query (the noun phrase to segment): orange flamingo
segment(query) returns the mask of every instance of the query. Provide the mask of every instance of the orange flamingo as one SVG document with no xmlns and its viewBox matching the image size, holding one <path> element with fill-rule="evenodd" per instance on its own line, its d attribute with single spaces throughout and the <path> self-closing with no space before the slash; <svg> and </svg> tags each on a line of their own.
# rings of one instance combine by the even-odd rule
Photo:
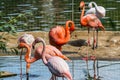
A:
<svg viewBox="0 0 120 80">
<path fill-rule="evenodd" d="M 81 1 L 80 3 L 80 7 L 82 10 L 80 17 L 80 24 L 83 26 L 88 28 L 88 45 L 90 45 L 89 34 L 89 29 L 92 28 L 93 28 L 93 50 L 96 46 L 97 49 L 98 43 L 98 28 L 103 29 L 101 30 L 105 31 L 105 29 L 101 22 L 97 17 L 95 14 L 88 14 L 84 15 L 85 8 L 85 4 L 84 1 Z M 96 73 L 95 66 L 95 59 L 97 58 L 94 58 L 94 79 L 96 79 L 96 74 L 95 71 Z M 87 55 L 87 60 L 86 61 L 88 74 L 89 76 L 88 63 L 88 52 Z M 96 43 L 95 34 L 95 29 L 97 31 L 96 35 L 97 41 Z"/>
<path fill-rule="evenodd" d="M 59 50 L 55 52 L 54 53 L 54 49 L 56 49 L 56 48 L 49 45 L 50 46 L 45 45 L 45 43 L 43 39 L 41 38 L 37 38 L 37 42 L 38 41 L 43 43 L 43 46 L 38 47 L 37 51 L 41 51 L 40 52 L 35 54 L 34 56 L 35 57 L 30 59 L 29 57 L 30 51 L 30 47 L 25 43 L 20 43 L 19 46 L 21 48 L 27 48 L 27 51 L 25 57 L 26 62 L 31 63 L 41 58 L 42 58 L 43 61 L 45 65 L 47 65 L 49 69 L 53 74 L 51 78 L 51 80 L 55 80 L 52 78 L 55 78 L 55 76 L 64 77 L 68 78 L 68 80 L 72 80 L 71 74 L 70 74 L 68 65 L 67 64 L 63 59 L 61 59 L 66 56 L 62 56 L 61 52 L 60 54 L 60 57 L 54 57 L 52 57 L 56 55 L 54 54 L 57 54 L 59 56 L 59 53 L 57 53 L 55 53 L 59 51 L 60 52 Z M 26 67 L 29 68 L 30 68 L 30 66 Z M 57 69 L 57 72 L 54 72 L 56 71 Z M 51 71 L 54 70 L 55 70 L 55 71 Z M 60 58 L 61 56 L 62 58 Z M 36 41 L 35 42 L 36 44 Z M 55 64 L 57 65 L 54 65 Z"/>
<path fill-rule="evenodd" d="M 41 56 L 42 52 L 43 46 L 38 46 L 37 49 L 35 49 L 34 57 L 30 58 L 32 57 L 28 55 L 32 54 L 31 53 L 31 49 L 28 49 L 25 56 L 25 60 L 27 64 L 26 67 L 26 73 L 28 76 L 29 72 L 30 64 L 42 58 Z M 46 45 L 45 48 L 46 48 L 45 53 L 52 56 L 58 56 L 66 60 L 70 60 L 70 59 L 63 55 L 61 51 L 60 51 L 55 47 L 50 45 Z M 41 39 L 42 38 L 37 37 L 34 41 L 32 45 L 34 47 L 36 43 L 39 43 Z M 27 48 L 29 48 L 29 45 L 26 45 Z M 27 43 L 21 43 L 19 44 L 23 44 L 23 45 Z"/>
<path fill-rule="evenodd" d="M 94 32 L 93 30 L 93 40 L 94 38 L 93 46 L 93 50 L 95 46 L 96 45 L 94 45 L 96 41 L 94 33 L 95 30 L 97 30 L 97 35 L 98 33 L 98 28 L 102 29 L 104 32 L 105 29 L 101 22 L 97 17 L 97 16 L 94 15 L 96 14 L 88 14 L 84 16 L 85 6 L 85 5 L 84 1 L 81 1 L 80 4 L 80 8 L 82 8 L 82 10 L 80 18 L 80 24 L 83 26 L 88 28 L 88 38 L 89 40 L 89 29 L 92 28 L 93 28 Z M 96 36 L 97 38 L 98 40 L 98 35 Z M 88 44 L 90 41 L 88 40 Z M 96 46 L 97 48 L 97 43 Z"/>
<path fill-rule="evenodd" d="M 27 33 L 24 34 L 18 38 L 18 44 L 22 42 L 28 44 L 29 47 L 30 47 L 30 54 L 29 54 L 29 58 L 31 56 L 31 52 L 33 48 L 32 46 L 32 44 L 34 42 L 35 39 L 33 35 L 30 34 L 27 34 Z M 21 54 L 20 54 L 20 66 L 21 66 L 21 73 L 20 72 L 21 76 L 22 76 L 22 61 L 21 60 L 22 60 L 22 52 L 23 52 L 23 49 L 21 50 Z M 27 79 L 28 79 L 28 70 L 26 70 Z M 26 64 L 26 67 L 30 65 L 29 63 Z M 22 77 L 21 77 L 22 78 Z"/>
<path fill-rule="evenodd" d="M 66 44 L 70 39 L 70 35 L 75 29 L 75 25 L 73 21 L 67 20 L 69 21 L 66 21 L 65 29 L 63 26 L 57 26 L 50 29 L 49 34 L 49 40 L 50 44 L 54 46 L 60 50 L 62 49 L 62 47 L 61 49 L 62 45 Z M 70 25 L 70 29 L 69 27 Z"/>
<path fill-rule="evenodd" d="M 27 33 L 24 34 L 18 38 L 18 44 L 22 42 L 28 44 L 31 49 L 30 52 L 31 52 L 33 47 L 32 46 L 33 43 L 35 39 L 33 35 L 29 34 L 25 34 Z M 31 54 L 28 55 L 31 56 Z"/>
</svg>

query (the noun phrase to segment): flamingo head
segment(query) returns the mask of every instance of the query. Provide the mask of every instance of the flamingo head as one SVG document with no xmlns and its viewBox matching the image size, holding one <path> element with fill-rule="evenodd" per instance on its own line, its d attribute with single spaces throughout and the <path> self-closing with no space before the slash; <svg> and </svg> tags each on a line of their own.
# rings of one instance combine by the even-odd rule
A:
<svg viewBox="0 0 120 80">
<path fill-rule="evenodd" d="M 92 3 L 94 2 L 90 2 L 88 5 L 89 8 L 92 8 L 93 7 Z"/>
<path fill-rule="evenodd" d="M 38 37 L 37 37 L 34 41 L 32 45 L 33 49 L 35 48 L 35 44 L 40 42 L 44 42 L 45 44 L 45 42 L 42 38 Z"/>
<path fill-rule="evenodd" d="M 66 22 L 66 30 L 69 30 L 71 34 L 75 29 L 75 25 L 73 21 L 69 20 L 67 21 Z"/>
<path fill-rule="evenodd" d="M 84 1 L 81 1 L 80 4 L 80 8 L 83 8 L 85 5 Z"/>
<path fill-rule="evenodd" d="M 71 33 L 75 30 L 75 26 L 74 23 L 69 24 L 70 26 L 69 31 L 70 29 L 70 33 Z"/>
</svg>

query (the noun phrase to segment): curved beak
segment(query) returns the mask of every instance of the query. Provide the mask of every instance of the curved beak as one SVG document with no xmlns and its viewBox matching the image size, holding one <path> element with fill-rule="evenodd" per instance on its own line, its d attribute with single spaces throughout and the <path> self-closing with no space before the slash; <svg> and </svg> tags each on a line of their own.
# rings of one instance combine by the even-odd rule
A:
<svg viewBox="0 0 120 80">
<path fill-rule="evenodd" d="M 81 8 L 79 6 L 79 11 L 81 11 Z"/>
</svg>

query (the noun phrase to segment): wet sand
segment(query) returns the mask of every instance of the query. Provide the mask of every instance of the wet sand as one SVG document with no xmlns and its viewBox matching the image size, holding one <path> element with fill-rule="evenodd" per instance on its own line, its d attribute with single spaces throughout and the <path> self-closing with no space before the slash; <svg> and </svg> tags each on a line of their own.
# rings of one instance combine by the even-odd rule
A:
<svg viewBox="0 0 120 80">
<path fill-rule="evenodd" d="M 97 59 L 104 60 L 120 60 L 120 32 L 118 31 L 104 31 L 106 32 L 100 31 L 99 33 L 98 44 L 98 48 L 94 50 L 90 47 L 92 47 L 92 39 L 93 41 L 92 34 L 93 34 L 91 31 L 90 36 L 91 46 L 88 47 L 86 44 L 88 37 L 87 31 L 76 31 L 78 30 L 74 31 L 71 35 L 71 38 L 69 42 L 62 47 L 62 51 L 64 55 L 65 54 L 68 57 L 72 59 L 81 59 L 86 56 L 87 53 L 89 53 L 89 56 L 93 56 L 93 55 L 97 57 Z M 7 44 L 7 48 L 16 48 L 17 46 L 17 40 L 19 37 L 20 36 L 25 33 L 31 34 L 35 36 L 36 37 L 42 37 L 46 42 L 46 44 L 49 44 L 48 33 L 49 32 L 40 31 L 38 32 L 20 32 L 15 34 L 15 36 L 14 36 L 10 34 L 5 35 L 5 36 L 3 37 L 8 38 Z M 4 56 L 9 54 L 1 53 L 0 52 L 0 56 Z M 0 34 L 2 34 L 1 32 Z M 13 55 L 12 53 L 11 55 Z"/>
</svg>

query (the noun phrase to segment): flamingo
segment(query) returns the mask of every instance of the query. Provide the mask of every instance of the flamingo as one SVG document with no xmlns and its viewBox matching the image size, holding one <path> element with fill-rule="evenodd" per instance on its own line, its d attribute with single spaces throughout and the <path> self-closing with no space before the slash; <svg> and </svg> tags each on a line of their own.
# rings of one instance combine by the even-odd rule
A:
<svg viewBox="0 0 120 80">
<path fill-rule="evenodd" d="M 73 21 L 70 20 L 66 21 L 65 29 L 63 26 L 57 26 L 50 29 L 49 34 L 49 43 L 54 46 L 60 50 L 61 50 L 63 45 L 67 43 L 70 39 L 70 35 L 75 29 L 75 25 Z M 70 29 L 69 27 L 70 25 Z"/>
<path fill-rule="evenodd" d="M 106 11 L 104 7 L 102 6 L 97 6 L 97 4 L 96 3 L 92 1 L 93 2 L 90 2 L 88 6 L 90 9 L 88 11 L 87 10 L 85 14 L 87 15 L 88 14 L 95 14 L 99 19 L 105 17 L 106 13 Z M 96 29 L 96 37 L 97 35 L 96 42 L 96 49 L 98 46 L 98 29 Z M 97 75 L 99 76 L 99 75 L 98 72 L 99 74 L 98 67 L 98 59 L 97 61 L 97 73 L 98 71 Z M 93 3 L 95 7 L 92 6 Z M 94 47 L 93 48 L 94 50 Z"/>
<path fill-rule="evenodd" d="M 26 64 L 27 62 L 26 69 L 26 74 L 28 75 L 29 74 L 30 64 L 33 63 L 38 60 L 42 58 L 41 56 L 42 52 L 43 46 L 38 46 L 35 50 L 34 57 L 33 57 L 28 56 L 31 54 L 31 49 L 26 52 L 25 58 Z M 58 56 L 66 60 L 70 61 L 70 59 L 63 55 L 61 51 L 60 51 L 55 47 L 50 45 L 46 45 L 45 48 L 46 48 L 45 53 L 52 56 Z M 42 38 L 37 37 L 32 44 L 32 48 L 33 47 L 37 44 L 35 43 L 39 43 L 41 39 Z M 26 47 L 29 48 L 29 46 L 27 43 Z M 26 43 L 21 43 L 24 44 Z"/>
<path fill-rule="evenodd" d="M 68 64 L 60 57 L 56 56 L 54 56 L 46 54 L 45 50 L 46 48 L 45 49 L 46 44 L 44 40 L 41 38 L 39 38 L 38 41 L 41 42 L 42 42 L 43 46 L 42 52 L 41 56 L 42 54 L 42 59 L 43 63 L 47 66 L 52 74 L 52 76 L 50 80 L 54 80 L 54 76 L 62 77 L 66 77 L 67 79 L 68 80 L 72 80 L 72 78 L 71 73 L 70 73 Z"/>
<path fill-rule="evenodd" d="M 33 48 L 32 49 L 32 44 L 34 41 L 35 40 L 33 35 L 25 33 L 26 34 L 24 34 L 18 38 L 18 44 L 22 42 L 23 43 L 24 43 L 28 44 L 30 48 L 30 52 L 29 57 L 31 57 L 31 52 Z M 28 70 L 30 69 L 27 69 L 28 66 L 29 68 L 30 64 L 28 63 L 27 62 L 26 67 L 26 74 L 28 79 Z M 22 63 L 21 65 L 21 76 L 22 74 Z M 22 58 L 22 57 L 20 54 L 20 62 Z M 22 55 L 22 51 L 23 51 L 22 49 L 21 53 Z"/>
<path fill-rule="evenodd" d="M 26 34 L 24 34 L 18 38 L 18 44 L 22 42 L 28 44 L 32 51 L 32 43 L 33 43 L 35 39 L 33 35 L 25 33 Z M 31 56 L 31 55 L 32 54 L 28 55 Z"/>
<path fill-rule="evenodd" d="M 87 10 L 85 14 L 87 15 L 88 14 L 94 14 L 99 18 L 105 17 L 106 13 L 106 11 L 104 7 L 102 6 L 96 6 L 98 5 L 94 2 L 90 2 L 88 6 L 90 9 L 88 11 Z M 93 3 L 95 7 L 92 6 Z"/>
<path fill-rule="evenodd" d="M 86 15 L 84 15 L 84 11 L 85 11 L 85 4 L 84 1 L 82 1 L 80 2 L 80 7 L 82 9 L 81 16 L 80 16 L 80 23 L 83 26 L 88 28 L 88 45 L 90 45 L 90 40 L 89 40 L 89 30 L 90 28 L 93 28 L 93 51 L 95 47 L 97 47 L 97 43 L 99 42 L 97 41 L 97 43 L 96 44 L 95 33 L 94 33 L 95 30 L 97 30 L 97 34 L 96 36 L 98 40 L 98 28 L 102 29 L 103 31 L 105 31 L 105 29 L 101 22 L 99 19 L 95 14 L 86 14 Z M 87 64 L 87 70 L 88 70 L 88 60 L 86 60 L 86 64 Z M 96 76 L 95 72 L 94 72 L 94 80 L 96 77 L 95 76 Z M 88 53 L 87 53 L 87 59 L 88 59 Z M 94 63 L 95 63 L 95 60 L 94 60 Z M 94 59 L 96 59 L 95 57 Z M 95 65 L 94 65 L 95 66 Z M 94 70 L 95 71 L 95 70 Z M 89 72 L 88 72 L 89 73 Z"/>
<path fill-rule="evenodd" d="M 70 73 L 69 68 L 66 62 L 60 57 L 51 55 L 52 54 L 48 54 L 45 52 L 51 48 L 52 47 L 48 48 L 47 48 L 45 43 L 43 39 L 41 38 L 39 38 L 39 42 L 42 42 L 43 44 L 42 48 L 43 47 L 42 49 L 41 47 L 42 52 L 41 50 L 41 54 L 36 55 L 36 58 L 39 58 L 37 59 L 42 58 L 44 64 L 48 67 L 52 74 L 52 76 L 50 80 L 54 80 L 55 78 L 55 76 L 61 77 L 65 77 L 69 80 L 72 80 L 72 77 Z M 30 47 L 25 43 L 20 43 L 19 46 L 19 48 L 27 48 L 27 52 L 26 53 L 25 58 L 29 57 L 30 51 Z M 33 60 L 34 61 L 28 60 L 30 61 L 26 60 L 31 63 L 31 62 L 35 61 Z M 51 51 L 48 53 L 53 53 Z M 39 49 L 40 51 L 40 48 Z"/>
<path fill-rule="evenodd" d="M 92 1 L 93 2 L 90 2 L 88 6 L 90 9 L 88 11 L 87 10 L 85 14 L 87 15 L 88 14 L 95 14 L 98 18 L 102 18 L 105 17 L 106 13 L 106 11 L 104 7 L 102 6 L 97 6 L 97 4 L 96 3 Z M 98 37 L 95 39 L 97 39 L 96 42 L 96 49 L 98 45 Z M 97 31 L 96 35 L 98 35 L 98 29 L 95 30 Z M 93 3 L 95 7 L 92 6 Z"/>
<path fill-rule="evenodd" d="M 103 29 L 101 30 L 105 31 L 105 29 L 101 22 L 97 17 L 95 14 L 88 14 L 84 16 L 85 6 L 85 5 L 84 1 L 81 1 L 80 4 L 80 8 L 82 8 L 82 10 L 80 18 L 80 24 L 83 26 L 88 28 L 88 38 L 89 40 L 89 29 L 92 28 L 93 28 L 93 41 L 94 39 L 93 46 L 93 50 L 95 48 L 94 45 L 96 41 L 94 33 L 95 30 L 98 30 L 98 28 Z M 88 40 L 88 44 L 90 41 Z M 97 36 L 98 38 L 98 35 Z M 96 45 L 97 47 L 97 44 Z"/>
</svg>

